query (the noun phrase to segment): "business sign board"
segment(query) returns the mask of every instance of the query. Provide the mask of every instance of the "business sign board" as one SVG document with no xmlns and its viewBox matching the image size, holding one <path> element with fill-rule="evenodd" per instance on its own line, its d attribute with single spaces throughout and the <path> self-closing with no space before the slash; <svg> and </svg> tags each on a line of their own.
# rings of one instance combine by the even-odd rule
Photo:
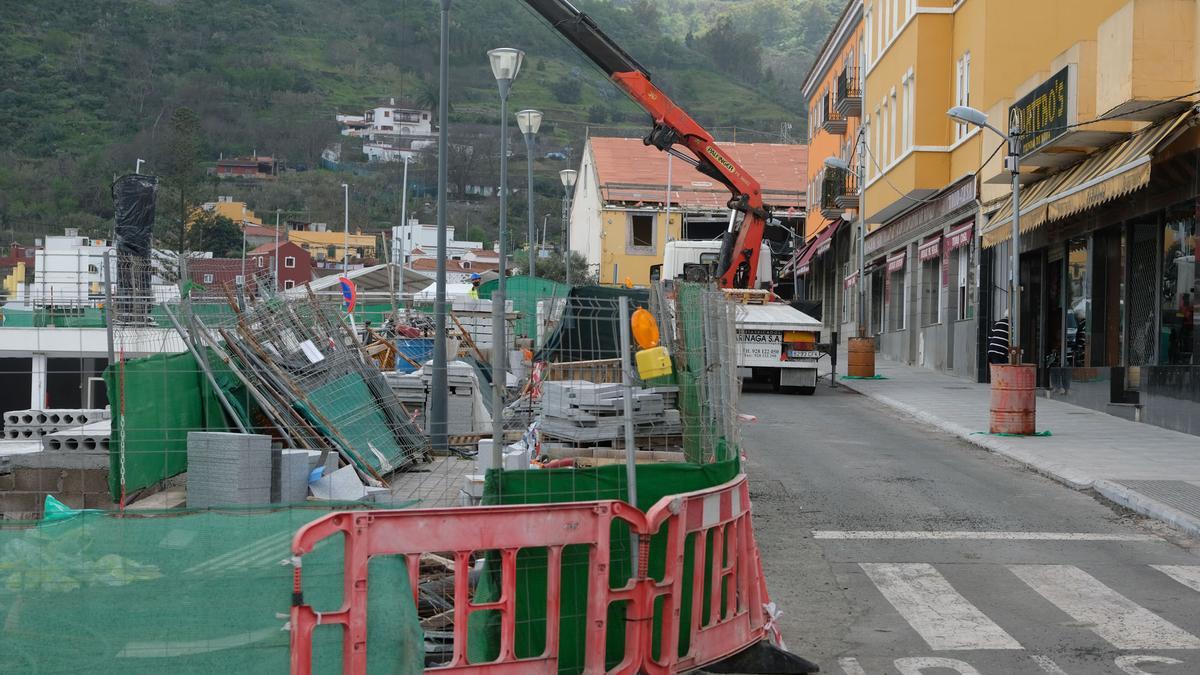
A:
<svg viewBox="0 0 1200 675">
<path fill-rule="evenodd" d="M 1025 157 L 1044 147 L 1067 132 L 1075 111 L 1076 84 L 1072 66 L 1068 65 L 1056 73 L 1010 107 L 1009 114 L 1010 130 L 1016 128 L 1023 132 L 1019 145 L 1021 157 Z"/>
</svg>

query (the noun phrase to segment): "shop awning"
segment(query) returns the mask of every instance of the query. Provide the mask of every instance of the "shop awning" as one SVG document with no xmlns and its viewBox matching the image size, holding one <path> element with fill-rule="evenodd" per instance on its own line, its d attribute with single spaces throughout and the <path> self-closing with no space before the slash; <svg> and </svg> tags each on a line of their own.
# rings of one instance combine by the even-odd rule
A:
<svg viewBox="0 0 1200 675">
<path fill-rule="evenodd" d="M 1196 115 L 1190 108 L 1187 112 L 1142 130 L 1125 140 L 1097 153 L 1068 169 L 1021 189 L 1020 229 L 1023 234 L 1046 223 L 1058 220 L 1108 202 L 1144 187 L 1150 180 L 1151 162 L 1156 151 L 1186 127 L 1186 123 Z M 1012 207 L 1011 198 L 1007 198 L 998 207 L 982 234 L 983 247 L 992 247 L 1008 239 L 1011 234 Z"/>
<path fill-rule="evenodd" d="M 799 256 L 796 264 L 797 274 L 800 275 L 807 273 L 808 267 L 813 258 L 827 251 L 831 242 L 833 237 L 844 222 L 840 220 L 838 223 L 829 225 L 820 232 L 816 236 L 802 252 Z"/>
</svg>

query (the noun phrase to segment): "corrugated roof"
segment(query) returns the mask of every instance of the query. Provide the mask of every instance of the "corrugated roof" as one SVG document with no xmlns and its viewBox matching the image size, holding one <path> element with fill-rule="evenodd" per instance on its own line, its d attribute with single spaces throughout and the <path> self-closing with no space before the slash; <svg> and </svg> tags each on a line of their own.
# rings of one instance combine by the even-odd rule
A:
<svg viewBox="0 0 1200 675">
<path fill-rule="evenodd" d="M 641 139 L 594 137 L 589 140 L 602 198 L 606 203 L 665 204 L 666 198 L 668 155 L 651 146 L 645 146 Z M 761 184 L 765 204 L 777 208 L 803 208 L 806 202 L 807 146 L 758 143 L 729 143 L 720 145 L 722 149 Z M 672 166 L 671 203 L 679 207 L 718 210 L 725 209 L 730 196 L 728 189 L 719 182 L 700 173 L 683 161 L 673 161 Z"/>
</svg>

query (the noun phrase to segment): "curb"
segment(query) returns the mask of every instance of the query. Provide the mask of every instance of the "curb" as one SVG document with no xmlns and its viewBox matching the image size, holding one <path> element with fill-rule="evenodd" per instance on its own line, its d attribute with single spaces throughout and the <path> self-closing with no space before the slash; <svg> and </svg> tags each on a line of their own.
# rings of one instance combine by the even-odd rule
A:
<svg viewBox="0 0 1200 675">
<path fill-rule="evenodd" d="M 959 425 L 948 422 L 923 410 L 881 394 L 864 390 L 856 386 L 842 382 L 846 388 L 914 418 L 937 429 L 953 435 L 971 444 L 1015 461 L 1034 472 L 1079 491 L 1094 490 L 1098 495 L 1115 504 L 1140 514 L 1163 522 L 1189 535 L 1200 537 L 1200 518 L 1166 505 L 1110 480 L 1100 479 L 1079 472 L 1073 469 L 1054 464 L 1025 452 L 998 438 L 977 434 Z"/>
<path fill-rule="evenodd" d="M 1118 483 L 1108 480 L 1097 480 L 1094 486 L 1097 493 L 1112 502 L 1136 512 L 1164 522 L 1169 525 L 1190 535 L 1200 537 L 1200 518 L 1149 498 Z"/>
<path fill-rule="evenodd" d="M 1077 490 L 1087 490 L 1093 487 L 1097 478 L 1048 461 L 1015 447 L 1012 443 L 993 437 L 975 433 L 971 430 L 956 424 L 948 422 L 923 410 L 884 395 L 868 391 L 842 383 L 846 388 L 908 415 L 937 429 L 953 435 L 966 442 L 1017 462 L 1034 472 Z"/>
</svg>

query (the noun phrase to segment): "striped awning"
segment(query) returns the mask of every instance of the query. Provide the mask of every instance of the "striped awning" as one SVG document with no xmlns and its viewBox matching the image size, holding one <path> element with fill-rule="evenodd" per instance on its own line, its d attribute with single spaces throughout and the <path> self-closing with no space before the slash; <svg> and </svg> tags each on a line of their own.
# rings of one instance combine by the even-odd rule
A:
<svg viewBox="0 0 1200 675">
<path fill-rule="evenodd" d="M 1022 234 L 1047 223 L 1058 220 L 1113 200 L 1144 187 L 1150 180 L 1151 164 L 1154 153 L 1195 115 L 1190 109 L 1184 113 L 1142 130 L 1127 139 L 1095 154 L 1064 171 L 1022 188 L 1019 224 Z M 1007 240 L 1011 234 L 1012 206 L 1011 198 L 1006 198 L 999 205 L 982 234 L 982 246 L 991 247 Z"/>
</svg>

